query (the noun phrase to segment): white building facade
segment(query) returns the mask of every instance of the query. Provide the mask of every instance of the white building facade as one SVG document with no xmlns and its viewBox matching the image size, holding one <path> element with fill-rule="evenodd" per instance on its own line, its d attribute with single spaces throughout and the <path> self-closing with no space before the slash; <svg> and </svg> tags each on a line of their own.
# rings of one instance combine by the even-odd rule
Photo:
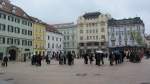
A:
<svg viewBox="0 0 150 84">
<path fill-rule="evenodd" d="M 5 55 L 9 56 L 9 59 L 13 61 L 22 61 L 26 58 L 30 57 L 33 52 L 32 41 L 32 22 L 29 16 L 20 8 L 12 4 L 11 4 L 9 0 L 0 0 L 0 56 L 1 60 Z"/>
<path fill-rule="evenodd" d="M 77 56 L 77 25 L 73 23 L 65 23 L 61 24 L 57 24 L 53 25 L 57 28 L 57 30 L 63 34 L 64 38 L 64 52 L 67 53 L 69 51 L 73 53 Z"/>
<path fill-rule="evenodd" d="M 64 48 L 63 42 L 64 38 L 63 40 L 63 35 L 59 32 L 52 26 L 48 26 L 46 29 L 46 54 L 50 55 L 62 52 L 64 52 L 63 46 Z"/>
<path fill-rule="evenodd" d="M 110 48 L 117 47 L 134 46 L 144 46 L 144 40 L 145 36 L 144 38 L 145 27 L 143 22 L 139 17 L 135 17 L 135 18 L 124 19 L 118 20 L 113 19 L 109 20 L 108 25 L 108 33 L 109 45 L 108 45 Z"/>
<path fill-rule="evenodd" d="M 107 24 L 109 18 L 110 20 L 111 16 L 108 14 L 103 14 L 99 12 L 89 12 L 91 13 L 86 13 L 78 18 L 77 23 L 77 34 L 78 46 L 79 54 L 81 55 L 85 53 L 86 52 L 95 52 L 97 50 L 107 50 L 108 35 L 107 32 L 108 25 Z"/>
</svg>

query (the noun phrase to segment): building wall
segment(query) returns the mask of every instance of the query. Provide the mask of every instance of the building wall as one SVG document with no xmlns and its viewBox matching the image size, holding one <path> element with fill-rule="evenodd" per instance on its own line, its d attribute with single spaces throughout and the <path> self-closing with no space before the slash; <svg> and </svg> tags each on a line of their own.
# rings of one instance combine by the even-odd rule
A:
<svg viewBox="0 0 150 84">
<path fill-rule="evenodd" d="M 116 47 L 131 46 L 141 46 L 133 36 L 132 34 L 133 32 L 138 33 L 139 37 L 140 35 L 141 37 L 144 42 L 144 33 L 145 29 L 143 25 L 137 24 L 133 25 L 128 25 L 114 26 L 109 26 L 108 30 L 109 36 L 108 35 L 109 41 L 109 47 Z"/>
<path fill-rule="evenodd" d="M 56 33 L 52 32 L 48 32 L 47 30 L 46 35 L 46 54 L 51 55 L 54 53 L 56 53 L 62 51 L 63 53 L 63 46 L 64 48 L 63 41 L 63 35 L 61 34 Z"/>
<path fill-rule="evenodd" d="M 24 19 L 20 17 L 15 16 L 11 14 L 10 14 L 0 11 L 1 16 L 0 19 L 0 23 L 2 26 L 2 24 L 6 26 L 4 27 L 1 26 L 0 30 L 0 51 L 1 55 L 5 56 L 9 54 L 9 50 L 11 49 L 15 49 L 17 53 L 16 60 L 21 61 L 22 61 L 25 55 L 27 58 L 31 55 L 33 51 L 32 44 L 32 22 L 30 20 Z M 3 14 L 7 15 L 6 16 L 5 19 L 3 18 Z M 19 21 L 18 22 L 14 22 L 17 21 L 14 19 L 19 19 Z M 22 21 L 28 22 L 26 23 L 22 23 Z M 8 21 L 8 17 L 9 15 L 10 19 Z M 8 25 L 10 25 L 9 28 L 8 30 Z M 4 40 L 1 38 L 5 38 Z M 11 39 L 13 39 L 12 41 L 11 43 Z M 2 29 L 4 28 L 5 30 Z M 5 41 L 4 43 L 2 42 Z M 17 43 L 18 42 L 20 43 Z"/>
<path fill-rule="evenodd" d="M 33 25 L 33 41 L 34 53 L 44 55 L 45 53 L 46 38 L 45 40 L 46 33 L 46 25 L 38 23 L 35 22 Z"/>
<path fill-rule="evenodd" d="M 78 25 L 77 30 L 78 49 L 81 55 L 82 52 L 83 53 L 87 52 L 85 51 L 90 52 L 95 52 L 96 50 L 105 49 L 106 49 L 108 40 L 107 28 L 108 26 L 107 27 L 107 22 L 109 18 L 109 16 L 104 14 L 99 15 L 97 18 L 93 18 L 91 17 L 90 19 L 86 19 L 82 16 L 79 17 L 77 21 L 77 27 Z M 90 46 L 87 45 L 87 43 L 92 43 L 92 45 Z M 93 45 L 95 42 L 99 44 L 97 45 Z M 84 44 L 84 46 L 81 46 L 81 44 Z"/>
<path fill-rule="evenodd" d="M 63 23 L 65 24 L 61 24 L 55 25 L 55 26 L 59 32 L 61 32 L 64 36 L 64 52 L 67 53 L 68 51 L 75 52 L 76 56 L 77 54 L 77 26 L 73 23 Z"/>
</svg>

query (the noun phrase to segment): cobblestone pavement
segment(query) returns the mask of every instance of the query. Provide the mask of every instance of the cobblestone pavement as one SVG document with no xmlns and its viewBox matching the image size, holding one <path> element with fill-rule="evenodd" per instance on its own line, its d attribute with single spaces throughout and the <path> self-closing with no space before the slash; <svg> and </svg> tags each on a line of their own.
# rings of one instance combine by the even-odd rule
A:
<svg viewBox="0 0 150 84">
<path fill-rule="evenodd" d="M 83 64 L 83 60 L 79 59 L 81 60 L 75 60 L 75 65 L 71 66 L 65 65 L 58 65 L 58 62 L 54 61 L 53 61 L 51 65 L 46 65 L 48 64 L 43 63 L 42 67 L 31 66 L 30 63 L 30 62 L 25 63 L 17 62 L 10 62 L 7 68 L 4 68 L 0 67 L 0 80 L 4 80 L 10 82 L 14 84 L 150 84 L 150 60 L 144 60 L 140 63 L 132 63 L 126 62 L 123 64 L 111 66 L 109 66 L 109 62 L 105 63 L 105 65 L 101 66 L 95 66 L 94 64 L 90 65 L 90 64 L 87 65 Z"/>
</svg>

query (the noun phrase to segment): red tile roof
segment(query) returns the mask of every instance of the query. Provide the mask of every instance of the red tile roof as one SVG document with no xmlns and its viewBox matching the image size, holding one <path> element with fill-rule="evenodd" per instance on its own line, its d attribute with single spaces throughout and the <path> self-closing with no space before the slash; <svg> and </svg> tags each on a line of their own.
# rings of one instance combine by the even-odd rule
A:
<svg viewBox="0 0 150 84">
<path fill-rule="evenodd" d="M 46 31 L 56 33 L 61 34 L 63 34 L 59 32 L 55 27 L 51 25 L 47 25 L 46 30 Z"/>
<path fill-rule="evenodd" d="M 31 19 L 27 13 L 25 12 L 24 11 L 24 10 L 19 7 L 14 5 L 9 2 L 9 0 L 0 0 L 0 11 L 3 11 L 17 16 L 21 17 L 25 19 L 31 20 Z M 15 12 L 13 12 L 14 9 Z"/>
</svg>

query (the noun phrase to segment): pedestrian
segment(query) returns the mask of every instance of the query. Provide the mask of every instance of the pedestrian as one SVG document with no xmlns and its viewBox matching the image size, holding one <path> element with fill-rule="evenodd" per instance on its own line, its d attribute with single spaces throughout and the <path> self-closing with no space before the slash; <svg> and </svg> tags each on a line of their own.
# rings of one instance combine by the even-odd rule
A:
<svg viewBox="0 0 150 84">
<path fill-rule="evenodd" d="M 64 52 L 63 61 L 65 65 L 66 63 L 67 57 L 65 53 Z"/>
<path fill-rule="evenodd" d="M 100 66 L 100 61 L 101 57 L 100 59 L 100 53 L 95 53 L 95 61 L 96 59 L 95 64 L 99 66 Z"/>
<path fill-rule="evenodd" d="M 2 66 L 7 67 L 8 65 L 8 57 L 6 55 L 3 59 Z"/>
<path fill-rule="evenodd" d="M 40 53 L 37 57 L 37 66 L 41 66 L 42 57 Z"/>
<path fill-rule="evenodd" d="M 101 64 L 104 65 L 104 57 L 105 57 L 104 53 L 101 53 L 99 54 L 100 58 L 100 66 Z"/>
<path fill-rule="evenodd" d="M 109 56 L 110 65 L 113 66 L 114 59 L 115 57 L 113 51 L 110 51 Z"/>
<path fill-rule="evenodd" d="M 91 65 L 94 60 L 93 57 L 94 57 L 92 52 L 89 56 L 90 63 Z"/>
<path fill-rule="evenodd" d="M 68 65 L 72 65 L 72 59 L 73 57 L 70 51 L 69 51 L 67 55 L 68 63 Z"/>
<path fill-rule="evenodd" d="M 63 53 L 61 51 L 59 54 L 59 64 L 62 65 L 63 63 Z"/>
<path fill-rule="evenodd" d="M 48 55 L 46 55 L 45 60 L 47 64 L 50 64 L 50 59 Z"/>
<path fill-rule="evenodd" d="M 34 65 L 36 64 L 36 55 L 34 53 L 31 59 L 31 64 Z"/>
<path fill-rule="evenodd" d="M 88 64 L 88 54 L 86 52 L 84 55 L 84 63 L 87 64 Z"/>
</svg>

